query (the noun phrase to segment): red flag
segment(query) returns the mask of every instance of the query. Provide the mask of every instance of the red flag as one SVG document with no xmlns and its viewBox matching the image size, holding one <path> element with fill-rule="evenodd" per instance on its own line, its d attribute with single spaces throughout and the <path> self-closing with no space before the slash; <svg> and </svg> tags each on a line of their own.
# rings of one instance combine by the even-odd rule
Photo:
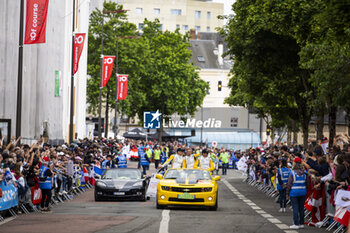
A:
<svg viewBox="0 0 350 233">
<path fill-rule="evenodd" d="M 341 224 L 345 226 L 348 226 L 350 216 L 350 212 L 348 211 L 346 207 L 344 207 L 336 206 L 336 214 L 335 212 L 334 220 Z"/>
<path fill-rule="evenodd" d="M 76 33 L 74 37 L 75 37 L 74 42 L 74 52 L 73 56 L 74 68 L 74 74 L 78 71 L 79 65 L 79 61 L 83 50 L 85 38 L 86 33 Z"/>
<path fill-rule="evenodd" d="M 85 168 L 87 167 L 83 167 L 83 171 L 85 183 L 88 183 L 89 179 L 89 174 L 87 169 Z"/>
<path fill-rule="evenodd" d="M 121 100 L 126 99 L 127 95 L 128 76 L 129 75 L 118 75 L 118 101 L 119 99 Z"/>
<path fill-rule="evenodd" d="M 27 0 L 26 17 L 26 26 L 25 33 L 24 44 L 32 44 L 45 43 L 46 39 L 46 26 L 48 6 L 49 0 Z"/>
<path fill-rule="evenodd" d="M 35 205 L 42 203 L 41 202 L 42 193 L 40 188 L 38 187 L 34 187 L 36 186 L 32 187 L 32 203 Z"/>
<path fill-rule="evenodd" d="M 107 84 L 109 80 L 112 73 L 115 56 L 104 56 L 103 59 L 103 70 L 102 77 L 103 77 L 102 81 L 102 85 L 104 88 Z"/>
</svg>

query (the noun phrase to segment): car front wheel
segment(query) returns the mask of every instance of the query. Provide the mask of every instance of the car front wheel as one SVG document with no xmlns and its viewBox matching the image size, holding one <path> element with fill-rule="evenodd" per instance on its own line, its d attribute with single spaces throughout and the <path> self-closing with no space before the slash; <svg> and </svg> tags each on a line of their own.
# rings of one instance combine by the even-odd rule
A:
<svg viewBox="0 0 350 233">
<path fill-rule="evenodd" d="M 102 199 L 97 193 L 95 190 L 94 194 L 94 198 L 96 202 L 103 200 Z"/>
</svg>

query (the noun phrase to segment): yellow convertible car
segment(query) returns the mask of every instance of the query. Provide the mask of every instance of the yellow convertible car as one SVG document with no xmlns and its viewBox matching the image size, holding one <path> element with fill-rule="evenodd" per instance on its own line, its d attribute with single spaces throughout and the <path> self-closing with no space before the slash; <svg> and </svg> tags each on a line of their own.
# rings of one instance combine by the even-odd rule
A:
<svg viewBox="0 0 350 233">
<path fill-rule="evenodd" d="M 211 174 L 208 170 L 202 169 L 168 169 L 163 177 L 161 174 L 157 174 L 156 178 L 160 180 L 157 186 L 156 205 L 157 209 L 161 209 L 169 205 L 187 205 L 204 206 L 208 207 L 212 210 L 217 210 L 218 204 L 218 186 L 217 181 L 220 181 L 220 176 L 216 176 L 213 178 Z"/>
</svg>

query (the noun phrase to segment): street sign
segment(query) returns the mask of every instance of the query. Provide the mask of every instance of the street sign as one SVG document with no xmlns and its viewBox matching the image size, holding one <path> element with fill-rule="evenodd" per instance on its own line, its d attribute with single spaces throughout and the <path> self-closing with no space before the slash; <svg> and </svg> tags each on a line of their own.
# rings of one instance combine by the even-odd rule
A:
<svg viewBox="0 0 350 233">
<path fill-rule="evenodd" d="M 213 147 L 216 147 L 217 146 L 217 142 L 215 141 L 213 141 L 212 144 Z"/>
</svg>

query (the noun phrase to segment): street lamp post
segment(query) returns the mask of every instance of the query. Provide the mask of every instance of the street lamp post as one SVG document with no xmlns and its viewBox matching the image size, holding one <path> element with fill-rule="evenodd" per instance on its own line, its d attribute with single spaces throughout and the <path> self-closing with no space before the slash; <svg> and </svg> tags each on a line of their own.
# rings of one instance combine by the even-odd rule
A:
<svg viewBox="0 0 350 233">
<path fill-rule="evenodd" d="M 69 134 L 69 142 L 70 144 L 73 140 L 74 135 L 73 128 L 73 124 L 74 100 L 74 46 L 75 34 L 74 36 L 75 28 L 75 0 L 73 0 L 73 6 L 72 25 L 72 55 L 71 74 L 71 81 L 70 100 L 70 115 Z"/>
<path fill-rule="evenodd" d="M 99 120 L 98 133 L 98 137 L 101 138 L 101 119 L 102 101 L 102 89 L 103 71 L 103 49 L 104 31 L 104 17 L 103 15 L 109 13 L 117 13 L 126 12 L 127 10 L 108 11 L 102 10 L 102 21 L 101 38 L 101 68 L 100 66 L 101 73 L 99 91 Z M 105 119 L 105 121 L 108 121 L 108 119 Z M 108 135 L 105 135 L 105 137 L 108 137 Z M 106 133 L 106 130 L 105 131 Z"/>
<path fill-rule="evenodd" d="M 24 16 L 24 0 L 20 0 L 20 18 L 19 39 L 19 46 L 18 67 L 18 75 L 17 92 L 17 96 L 16 117 L 16 136 L 17 138 L 21 136 L 21 125 L 22 95 L 22 87 L 23 67 L 23 32 L 24 22 L 23 24 Z"/>
<path fill-rule="evenodd" d="M 114 138 L 117 139 L 118 129 L 118 125 L 117 121 L 118 115 L 118 82 L 119 82 L 118 78 L 119 68 L 118 64 L 119 58 L 118 60 L 119 48 L 119 39 L 132 39 L 139 38 L 136 36 L 126 36 L 124 37 L 117 37 L 116 44 L 116 86 L 115 103 L 115 110 L 114 133 Z"/>
</svg>

